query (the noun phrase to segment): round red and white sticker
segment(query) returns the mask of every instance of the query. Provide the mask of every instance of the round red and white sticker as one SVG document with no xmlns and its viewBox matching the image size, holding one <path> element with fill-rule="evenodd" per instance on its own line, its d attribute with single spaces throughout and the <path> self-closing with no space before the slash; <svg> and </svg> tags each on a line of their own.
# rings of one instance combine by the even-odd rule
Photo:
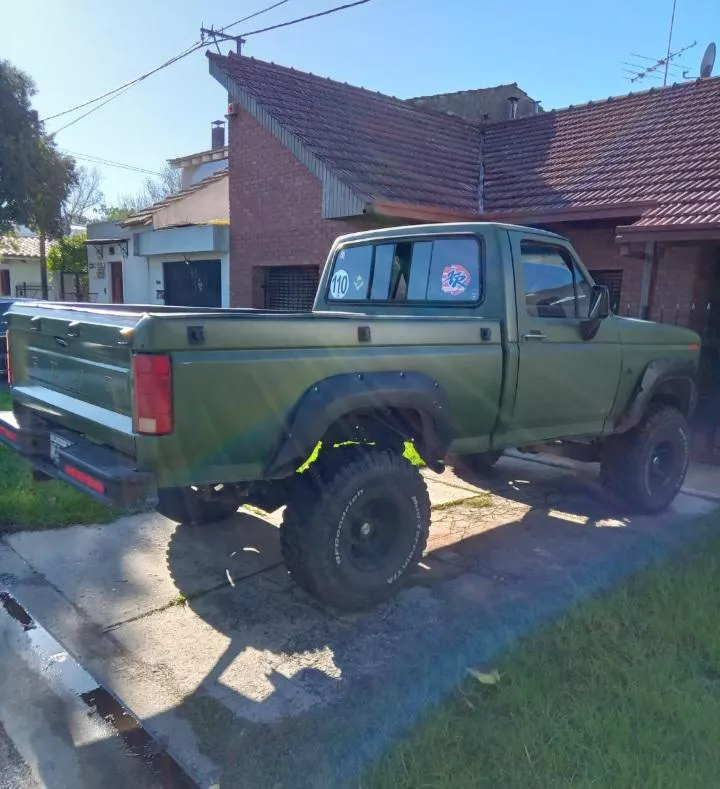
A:
<svg viewBox="0 0 720 789">
<path fill-rule="evenodd" d="M 471 276 L 468 270 L 463 266 L 459 264 L 454 264 L 443 268 L 441 287 L 443 293 L 452 296 L 457 296 L 463 294 L 468 287 L 471 281 Z"/>
</svg>

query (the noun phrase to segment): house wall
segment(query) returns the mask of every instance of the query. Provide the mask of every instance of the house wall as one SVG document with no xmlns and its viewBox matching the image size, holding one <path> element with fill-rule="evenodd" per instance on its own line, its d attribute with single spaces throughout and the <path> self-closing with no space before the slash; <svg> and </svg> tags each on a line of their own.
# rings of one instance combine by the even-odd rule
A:
<svg viewBox="0 0 720 789">
<path fill-rule="evenodd" d="M 215 221 L 227 221 L 229 217 L 228 180 L 227 176 L 206 185 L 202 188 L 180 199 L 170 202 L 165 206 L 155 210 L 153 217 L 153 226 L 155 230 L 190 225 L 197 225 Z"/>
<path fill-rule="evenodd" d="M 230 299 L 232 306 L 264 306 L 264 267 L 274 266 L 323 265 L 332 242 L 339 235 L 369 227 L 358 220 L 348 221 L 325 220 L 321 218 L 322 189 L 320 181 L 286 148 L 267 131 L 246 111 L 241 110 L 229 122 L 230 202 L 230 255 L 232 262 L 230 274 Z"/>
<path fill-rule="evenodd" d="M 114 245 L 114 254 L 110 253 L 108 244 L 97 247 L 91 243 L 86 246 L 88 262 L 88 285 L 91 302 L 108 303 L 112 301 L 111 290 L 110 263 L 115 262 L 123 262 L 123 257 L 120 245 Z M 125 266 L 123 273 L 125 277 Z"/>
<path fill-rule="evenodd" d="M 710 244 L 691 244 L 663 245 L 659 247 L 657 268 L 651 282 L 652 286 L 649 296 L 649 316 L 651 320 L 688 326 L 702 333 L 705 321 L 704 308 L 712 279 L 717 252 Z M 641 300 L 644 260 L 622 256 L 619 245 L 615 242 L 615 230 L 613 226 L 577 229 L 568 226 L 557 230 L 570 239 L 587 268 L 591 270 L 621 270 L 623 274 L 620 314 L 624 316 L 639 317 Z"/>
<path fill-rule="evenodd" d="M 41 283 L 40 259 L 36 258 L 15 258 L 8 256 L 3 256 L 0 265 L 0 270 L 8 270 L 10 274 L 10 296 L 15 297 L 17 293 L 17 286 L 25 284 L 39 288 Z M 48 278 L 48 293 L 50 300 L 58 299 L 58 295 L 55 278 L 49 273 Z M 40 295 L 33 292 L 28 295 L 34 298 Z"/>
<path fill-rule="evenodd" d="M 10 278 L 11 296 L 17 296 L 16 286 L 26 283 L 30 285 L 39 287 L 41 283 L 40 262 L 38 259 L 14 259 L 5 257 L 0 268 L 10 271 Z"/>
</svg>

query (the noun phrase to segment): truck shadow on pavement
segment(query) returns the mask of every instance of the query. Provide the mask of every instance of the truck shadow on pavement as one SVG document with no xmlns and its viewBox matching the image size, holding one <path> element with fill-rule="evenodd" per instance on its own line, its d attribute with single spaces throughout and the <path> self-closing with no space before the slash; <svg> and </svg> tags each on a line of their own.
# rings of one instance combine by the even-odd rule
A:
<svg viewBox="0 0 720 789">
<path fill-rule="evenodd" d="M 593 477 L 508 459 L 484 478 L 452 477 L 450 483 L 480 488 L 491 494 L 483 507 L 474 497 L 434 511 L 427 553 L 399 597 L 368 612 L 346 615 L 320 605 L 295 586 L 282 565 L 277 527 L 264 519 L 242 512 L 225 522 L 205 530 L 179 525 L 170 539 L 167 556 L 169 573 L 195 619 L 184 635 L 176 629 L 159 636 L 180 639 L 179 648 L 192 650 L 192 640 L 201 637 L 219 643 L 206 667 L 197 661 L 195 691 L 181 704 L 207 754 L 225 764 L 230 784 L 242 774 L 244 786 L 333 785 L 380 751 L 430 703 L 461 679 L 469 666 L 487 659 L 512 638 L 525 632 L 570 603 L 667 551 L 684 537 L 681 524 L 707 511 L 707 504 L 686 501 L 662 516 L 634 517 L 610 500 Z M 242 756 L 242 773 L 226 763 L 234 746 Z M 200 589 L 197 582 L 199 566 L 204 577 L 214 573 L 216 585 Z"/>
</svg>

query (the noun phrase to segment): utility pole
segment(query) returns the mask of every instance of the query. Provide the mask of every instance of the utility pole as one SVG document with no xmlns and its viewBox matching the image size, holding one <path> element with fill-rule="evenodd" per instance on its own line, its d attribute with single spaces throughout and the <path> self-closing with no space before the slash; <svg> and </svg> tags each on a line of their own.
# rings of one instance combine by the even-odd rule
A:
<svg viewBox="0 0 720 789">
<path fill-rule="evenodd" d="M 236 52 L 238 55 L 242 54 L 242 46 L 245 42 L 245 39 L 240 36 L 233 36 L 214 29 L 215 28 L 209 28 L 201 27 L 200 32 L 203 37 L 206 35 L 212 38 L 219 52 L 219 48 L 218 39 L 225 41 L 234 41 L 236 45 Z"/>
<path fill-rule="evenodd" d="M 49 300 L 47 268 L 46 247 L 46 237 L 44 232 L 41 232 L 39 237 L 40 251 L 41 284 L 41 298 L 44 300 Z"/>
</svg>

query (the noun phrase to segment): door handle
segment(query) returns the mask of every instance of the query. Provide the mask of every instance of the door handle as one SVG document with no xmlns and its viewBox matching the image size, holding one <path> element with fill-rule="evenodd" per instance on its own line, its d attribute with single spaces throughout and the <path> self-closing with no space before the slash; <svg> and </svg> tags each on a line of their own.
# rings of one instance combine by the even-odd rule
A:
<svg viewBox="0 0 720 789">
<path fill-rule="evenodd" d="M 538 331 L 531 331 L 523 335 L 523 340 L 528 341 L 541 341 L 546 339 L 546 335 Z"/>
</svg>

